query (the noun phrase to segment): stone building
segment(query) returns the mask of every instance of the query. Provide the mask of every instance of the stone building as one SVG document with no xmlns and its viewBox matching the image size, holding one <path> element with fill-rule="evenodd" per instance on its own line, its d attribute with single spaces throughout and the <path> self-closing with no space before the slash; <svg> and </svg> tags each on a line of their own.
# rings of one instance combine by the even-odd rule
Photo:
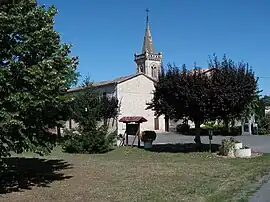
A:
<svg viewBox="0 0 270 202">
<path fill-rule="evenodd" d="M 120 103 L 120 108 L 119 115 L 115 119 L 110 121 L 110 129 L 117 129 L 118 134 L 124 134 L 126 129 L 124 123 L 119 122 L 120 119 L 125 116 L 142 116 L 147 119 L 147 122 L 141 124 L 141 130 L 154 130 L 157 132 L 163 132 L 169 130 L 169 121 L 165 120 L 165 116 L 156 117 L 153 110 L 146 110 L 147 102 L 150 102 L 153 96 L 154 85 L 158 78 L 158 75 L 161 70 L 162 58 L 162 53 L 160 52 L 156 53 L 154 47 L 150 30 L 148 16 L 147 14 L 146 23 L 146 27 L 142 51 L 140 54 L 136 53 L 134 55 L 134 60 L 136 64 L 136 70 L 133 75 L 123 76 L 112 80 L 106 81 L 97 82 L 93 84 L 101 94 L 108 96 L 116 96 Z M 75 93 L 84 90 L 80 87 L 76 88 L 68 89 L 68 93 Z M 66 128 L 72 128 L 76 127 L 76 123 L 70 120 L 66 124 Z"/>
</svg>

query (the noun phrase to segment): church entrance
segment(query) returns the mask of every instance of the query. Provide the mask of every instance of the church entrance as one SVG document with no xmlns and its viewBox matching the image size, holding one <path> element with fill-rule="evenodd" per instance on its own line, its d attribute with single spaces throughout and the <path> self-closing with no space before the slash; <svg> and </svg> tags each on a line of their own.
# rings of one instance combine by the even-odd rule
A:
<svg viewBox="0 0 270 202">
<path fill-rule="evenodd" d="M 168 132 L 169 132 L 169 118 L 168 118 L 165 116 L 164 120 L 165 118 L 165 131 Z"/>
<path fill-rule="evenodd" d="M 159 130 L 159 117 L 155 117 L 154 120 L 154 130 Z"/>
</svg>

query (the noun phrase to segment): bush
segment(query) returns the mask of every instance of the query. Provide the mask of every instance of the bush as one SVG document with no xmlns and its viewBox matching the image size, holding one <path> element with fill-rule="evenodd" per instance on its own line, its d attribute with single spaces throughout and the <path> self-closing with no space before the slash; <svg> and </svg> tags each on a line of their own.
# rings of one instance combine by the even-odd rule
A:
<svg viewBox="0 0 270 202">
<path fill-rule="evenodd" d="M 185 135 L 189 133 L 190 128 L 189 124 L 185 123 L 183 123 L 176 126 L 176 131 L 182 134 L 186 134 Z"/>
<path fill-rule="evenodd" d="M 258 134 L 261 135 L 265 135 L 270 134 L 270 114 L 267 114 L 259 120 L 258 129 Z"/>
<path fill-rule="evenodd" d="M 231 127 L 229 133 L 225 127 L 214 127 L 210 129 L 214 132 L 213 133 L 213 136 L 234 136 L 241 135 L 241 126 L 236 126 L 238 127 Z M 209 134 L 209 128 L 205 127 L 201 127 L 200 134 L 202 136 L 208 136 Z M 188 135 L 192 135 L 195 136 L 196 132 L 195 128 L 190 128 L 188 134 Z"/>
<path fill-rule="evenodd" d="M 230 151 L 234 151 L 234 149 L 235 143 L 239 143 L 238 141 L 231 137 L 232 138 L 227 139 L 223 139 L 222 142 L 222 146 L 220 147 L 221 155 L 225 155 L 226 156 L 228 155 Z"/>
<path fill-rule="evenodd" d="M 91 154 L 96 153 L 104 153 L 109 151 L 112 149 L 115 142 L 116 136 L 117 133 L 115 132 L 108 134 L 106 129 L 102 128 L 97 129 L 99 130 L 94 130 L 90 132 L 86 132 L 83 134 L 74 134 L 72 131 L 67 133 L 64 138 L 65 138 L 65 141 L 63 141 L 62 147 L 65 152 L 72 153 L 87 153 Z"/>
<path fill-rule="evenodd" d="M 242 127 L 240 126 L 234 126 L 236 127 L 231 127 L 230 130 L 229 134 L 232 136 L 237 136 L 242 134 Z"/>
<path fill-rule="evenodd" d="M 145 142 L 148 141 L 154 141 L 156 138 L 156 132 L 154 131 L 143 131 L 141 135 L 141 141 Z"/>
</svg>

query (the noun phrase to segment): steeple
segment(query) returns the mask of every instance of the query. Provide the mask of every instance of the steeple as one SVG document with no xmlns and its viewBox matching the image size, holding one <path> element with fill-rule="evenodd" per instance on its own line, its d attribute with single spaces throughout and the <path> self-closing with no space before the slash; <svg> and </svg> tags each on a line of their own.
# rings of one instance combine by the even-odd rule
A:
<svg viewBox="0 0 270 202">
<path fill-rule="evenodd" d="M 135 53 L 134 56 L 134 60 L 136 63 L 136 72 L 137 74 L 141 73 L 145 74 L 154 79 L 158 79 L 159 72 L 161 72 L 161 65 L 163 56 L 161 52 L 157 53 L 155 53 L 149 26 L 149 18 L 148 14 L 149 10 L 147 8 L 146 10 L 147 14 L 146 19 L 146 27 L 144 39 L 143 44 L 142 53 L 140 54 Z"/>
<path fill-rule="evenodd" d="M 149 25 L 149 19 L 148 12 L 149 14 L 149 9 L 146 9 L 147 14 L 146 19 L 146 27 L 144 39 L 142 51 L 142 55 L 143 54 L 147 52 L 151 54 L 155 53 L 154 52 L 154 46 L 152 40 L 152 38 Z"/>
</svg>

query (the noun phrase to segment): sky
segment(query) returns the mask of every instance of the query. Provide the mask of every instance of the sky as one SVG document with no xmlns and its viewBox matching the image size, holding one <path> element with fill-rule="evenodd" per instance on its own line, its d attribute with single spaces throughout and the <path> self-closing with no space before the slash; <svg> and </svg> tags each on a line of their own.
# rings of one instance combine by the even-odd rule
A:
<svg viewBox="0 0 270 202">
<path fill-rule="evenodd" d="M 178 65 L 186 64 L 189 69 L 195 66 L 207 67 L 209 56 L 215 54 L 221 59 L 224 54 L 236 62 L 241 61 L 248 62 L 259 79 L 259 87 L 263 90 L 263 94 L 270 95 L 270 70 L 269 66 L 270 56 L 270 0 L 209 0 L 205 1 L 197 0 L 172 0 L 168 1 L 146 0 L 79 0 L 75 1 L 69 0 L 38 0 L 38 4 L 55 5 L 59 12 L 55 18 L 55 28 L 61 35 L 62 42 L 73 44 L 72 55 L 79 57 L 78 71 L 81 75 L 80 81 L 89 76 L 94 81 L 101 81 L 136 73 L 136 66 L 134 60 L 134 52 L 141 53 L 146 21 L 146 8 L 150 9 L 149 16 L 150 28 L 156 52 L 163 52 L 163 65 L 170 63 Z"/>
</svg>

